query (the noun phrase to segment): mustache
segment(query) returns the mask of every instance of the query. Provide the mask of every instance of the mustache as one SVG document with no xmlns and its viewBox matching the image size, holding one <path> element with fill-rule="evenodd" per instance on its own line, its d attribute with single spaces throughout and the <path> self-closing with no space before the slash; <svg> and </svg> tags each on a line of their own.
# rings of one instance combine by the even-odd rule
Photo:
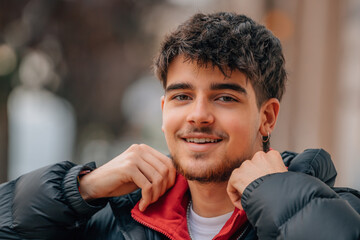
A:
<svg viewBox="0 0 360 240">
<path fill-rule="evenodd" d="M 221 131 L 217 131 L 215 130 L 211 127 L 206 126 L 204 127 L 190 127 L 184 130 L 178 132 L 177 135 L 180 136 L 186 135 L 194 133 L 202 133 L 215 136 L 221 138 L 221 139 L 225 139 L 228 138 L 228 134 L 225 133 Z"/>
</svg>

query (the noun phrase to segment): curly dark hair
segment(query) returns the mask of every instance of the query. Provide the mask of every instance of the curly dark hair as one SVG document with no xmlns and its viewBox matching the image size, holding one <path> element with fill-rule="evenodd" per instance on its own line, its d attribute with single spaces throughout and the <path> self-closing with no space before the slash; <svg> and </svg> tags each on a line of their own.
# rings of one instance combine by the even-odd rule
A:
<svg viewBox="0 0 360 240">
<path fill-rule="evenodd" d="M 165 89 L 166 85 L 168 68 L 174 58 L 182 54 L 186 60 L 196 61 L 199 66 L 205 66 L 211 63 L 213 67 L 218 67 L 225 77 L 229 77 L 234 70 L 238 70 L 245 74 L 254 88 L 256 95 L 258 108 L 265 101 L 271 98 L 276 98 L 280 101 L 285 90 L 285 83 L 287 78 L 285 68 L 285 62 L 280 41 L 265 27 L 257 23 L 244 15 L 240 15 L 233 13 L 222 12 L 211 14 L 204 14 L 198 13 L 182 24 L 172 33 L 165 37 L 158 55 L 155 59 L 154 64 L 155 73 L 162 83 Z"/>
</svg>

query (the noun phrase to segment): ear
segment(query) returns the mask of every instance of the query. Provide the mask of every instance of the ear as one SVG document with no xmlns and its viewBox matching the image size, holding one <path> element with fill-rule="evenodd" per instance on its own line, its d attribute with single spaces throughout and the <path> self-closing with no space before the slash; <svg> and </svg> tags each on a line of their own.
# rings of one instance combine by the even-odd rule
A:
<svg viewBox="0 0 360 240">
<path fill-rule="evenodd" d="M 163 112 L 164 108 L 164 103 L 165 99 L 163 95 L 161 98 L 161 105 L 162 115 L 164 111 Z M 164 133 L 163 123 L 162 124 L 161 128 Z"/>
<path fill-rule="evenodd" d="M 164 99 L 164 95 L 162 96 L 161 97 L 161 108 L 163 112 L 165 97 Z"/>
<path fill-rule="evenodd" d="M 262 104 L 260 111 L 261 119 L 261 121 L 259 130 L 262 136 L 266 136 L 273 131 L 274 128 L 277 120 L 280 108 L 280 104 L 278 99 L 275 98 L 271 98 Z"/>
</svg>

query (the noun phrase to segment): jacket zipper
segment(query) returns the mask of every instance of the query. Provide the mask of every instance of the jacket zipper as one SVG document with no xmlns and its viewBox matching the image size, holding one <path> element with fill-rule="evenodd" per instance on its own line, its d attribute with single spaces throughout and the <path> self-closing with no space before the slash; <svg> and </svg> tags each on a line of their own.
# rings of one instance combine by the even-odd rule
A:
<svg viewBox="0 0 360 240">
<path fill-rule="evenodd" d="M 246 234 L 245 234 L 249 227 L 249 224 L 248 223 L 244 223 L 246 224 L 244 228 L 243 226 L 243 229 L 236 239 L 237 240 L 241 240 L 245 238 L 242 238 L 246 236 Z M 229 238 L 232 239 L 234 238 Z"/>
<path fill-rule="evenodd" d="M 150 224 L 147 223 L 138 219 L 136 219 L 132 214 L 132 218 L 137 222 L 145 226 L 158 232 L 166 236 L 168 239 L 173 240 L 174 240 L 170 235 L 163 231 L 162 230 L 150 225 Z"/>
<path fill-rule="evenodd" d="M 238 240 L 245 239 L 243 237 L 247 236 L 245 234 L 247 231 L 250 225 L 248 224 L 250 223 L 247 223 L 243 230 L 237 239 Z"/>
</svg>

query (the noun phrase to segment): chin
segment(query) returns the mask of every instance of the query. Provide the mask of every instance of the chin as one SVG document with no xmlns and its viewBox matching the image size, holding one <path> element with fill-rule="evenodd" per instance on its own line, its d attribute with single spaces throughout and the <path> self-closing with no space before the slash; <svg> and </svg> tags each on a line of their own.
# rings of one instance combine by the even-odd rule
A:
<svg viewBox="0 0 360 240">
<path fill-rule="evenodd" d="M 192 181 L 196 181 L 202 183 L 218 183 L 227 182 L 229 179 L 232 171 L 228 173 L 224 173 L 220 175 L 208 174 L 203 174 L 201 175 L 197 174 L 185 173 L 184 176 L 187 180 Z"/>
<path fill-rule="evenodd" d="M 233 170 L 240 166 L 240 161 L 224 161 L 222 165 L 215 164 L 211 164 L 206 161 L 200 161 L 205 158 L 202 157 L 192 158 L 191 162 L 182 161 L 174 155 L 173 157 L 173 163 L 178 173 L 184 176 L 187 180 L 192 181 L 197 181 L 203 183 L 215 183 L 226 182 L 230 177 Z"/>
</svg>

